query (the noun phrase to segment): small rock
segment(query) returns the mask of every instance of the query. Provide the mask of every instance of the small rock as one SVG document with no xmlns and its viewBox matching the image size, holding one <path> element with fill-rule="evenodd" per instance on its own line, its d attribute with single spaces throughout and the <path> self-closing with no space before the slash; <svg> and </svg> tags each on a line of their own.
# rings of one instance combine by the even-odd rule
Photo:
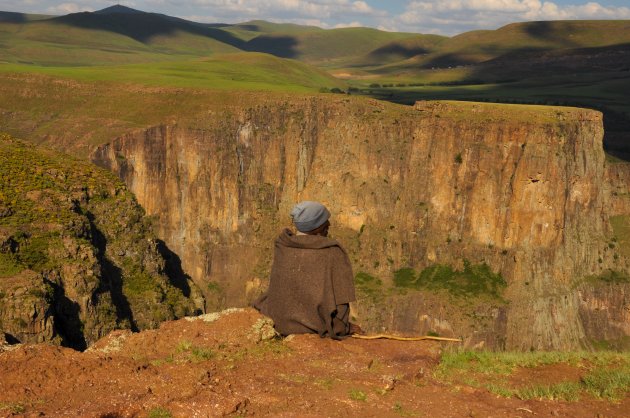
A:
<svg viewBox="0 0 630 418">
<path fill-rule="evenodd" d="M 385 391 L 389 391 L 393 390 L 397 380 L 395 376 L 387 375 L 383 376 L 382 375 L 383 381 L 387 384 L 384 388 Z"/>
<path fill-rule="evenodd" d="M 279 335 L 274 328 L 274 323 L 272 319 L 267 317 L 259 319 L 251 328 L 251 332 L 248 336 L 248 338 L 256 342 L 259 342 L 273 339 Z"/>
<path fill-rule="evenodd" d="M 244 398 L 236 403 L 228 412 L 224 413 L 224 415 L 238 414 L 239 415 L 246 415 L 247 413 L 247 406 L 248 408 L 250 402 L 248 398 Z"/>
</svg>

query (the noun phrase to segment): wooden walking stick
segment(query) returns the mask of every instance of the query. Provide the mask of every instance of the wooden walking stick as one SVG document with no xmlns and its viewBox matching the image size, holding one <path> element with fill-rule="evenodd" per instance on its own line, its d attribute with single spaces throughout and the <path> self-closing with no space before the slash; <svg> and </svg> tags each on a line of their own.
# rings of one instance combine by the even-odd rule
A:
<svg viewBox="0 0 630 418">
<path fill-rule="evenodd" d="M 363 335 L 355 334 L 351 334 L 351 337 L 359 339 L 364 339 L 368 340 L 377 339 L 387 339 L 403 341 L 411 341 L 432 340 L 441 341 L 458 342 L 462 342 L 462 339 L 431 336 L 407 337 L 403 337 L 387 334 Z"/>
</svg>

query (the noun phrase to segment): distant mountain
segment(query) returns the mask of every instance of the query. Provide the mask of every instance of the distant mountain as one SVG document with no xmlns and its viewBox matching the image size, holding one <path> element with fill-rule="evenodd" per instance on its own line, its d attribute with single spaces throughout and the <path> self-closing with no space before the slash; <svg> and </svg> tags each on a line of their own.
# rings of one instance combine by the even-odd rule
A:
<svg viewBox="0 0 630 418">
<path fill-rule="evenodd" d="M 134 9 L 123 5 L 117 4 L 94 12 L 92 13 L 99 14 L 112 14 L 116 13 L 131 14 L 142 14 L 146 12 Z"/>
<path fill-rule="evenodd" d="M 58 23 L 90 30 L 102 30 L 116 33 L 126 36 L 143 43 L 150 43 L 153 38 L 159 36 L 174 36 L 179 32 L 209 38 L 238 48 L 243 42 L 238 38 L 222 30 L 186 20 L 155 13 L 142 12 L 122 6 L 112 10 L 113 6 L 95 13 L 86 12 L 76 13 L 50 19 L 50 23 Z M 115 11 L 123 9 L 123 12 Z"/>
</svg>

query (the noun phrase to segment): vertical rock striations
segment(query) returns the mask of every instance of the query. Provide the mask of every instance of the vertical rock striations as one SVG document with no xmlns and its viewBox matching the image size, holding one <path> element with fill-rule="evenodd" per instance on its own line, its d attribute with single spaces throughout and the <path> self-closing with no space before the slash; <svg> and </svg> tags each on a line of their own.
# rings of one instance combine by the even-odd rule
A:
<svg viewBox="0 0 630 418">
<path fill-rule="evenodd" d="M 184 268 L 205 293 L 209 305 L 243 305 L 264 286 L 272 258 L 272 240 L 281 227 L 289 224 L 289 208 L 300 199 L 321 200 L 333 211 L 333 232 L 348 248 L 365 297 L 360 300 L 356 314 L 370 329 L 393 328 L 414 333 L 434 330 L 464 336 L 468 342 L 517 349 L 568 349 L 590 344 L 581 311 L 580 293 L 576 290 L 587 276 L 598 275 L 622 259 L 611 257 L 605 244 L 614 235 L 609 222 L 601 113 L 584 109 L 446 102 L 419 102 L 413 108 L 353 99 L 305 98 L 210 111 L 197 129 L 169 124 L 126 135 L 94 151 L 93 160 L 121 176 L 149 214 L 156 217 L 159 234 L 181 259 Z"/>
</svg>

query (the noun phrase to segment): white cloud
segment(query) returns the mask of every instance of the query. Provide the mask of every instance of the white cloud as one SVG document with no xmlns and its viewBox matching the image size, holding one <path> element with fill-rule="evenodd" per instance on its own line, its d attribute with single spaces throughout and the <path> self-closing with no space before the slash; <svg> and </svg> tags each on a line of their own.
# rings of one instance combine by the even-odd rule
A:
<svg viewBox="0 0 630 418">
<path fill-rule="evenodd" d="M 181 10 L 191 10 L 190 15 L 202 15 L 207 11 L 209 15 L 228 20 L 264 19 L 268 20 L 275 19 L 285 20 L 290 19 L 295 22 L 299 19 L 307 19 L 324 21 L 331 26 L 342 23 L 342 21 L 368 19 L 381 16 L 386 16 L 386 11 L 375 9 L 364 0 L 199 0 L 187 1 L 173 0 L 168 3 Z M 164 0 L 146 0 L 147 4 L 160 5 Z"/>
<path fill-rule="evenodd" d="M 63 3 L 49 8 L 48 7 L 47 12 L 51 14 L 67 14 L 88 11 L 93 11 L 93 8 L 85 5 L 81 5 L 76 3 Z"/>
<path fill-rule="evenodd" d="M 333 26 L 335 28 L 349 28 L 360 27 L 364 26 L 363 24 L 357 21 L 353 21 L 355 22 L 345 23 L 339 23 Z"/>
<path fill-rule="evenodd" d="M 551 1 L 531 0 L 416 0 L 408 3 L 404 12 L 398 16 L 393 18 L 389 25 L 405 30 L 425 33 L 429 32 L 453 34 L 475 29 L 492 29 L 515 21 L 548 20 L 591 19 L 621 19 L 630 18 L 630 7 L 607 7 L 595 2 L 578 5 L 560 5 Z"/>
</svg>

